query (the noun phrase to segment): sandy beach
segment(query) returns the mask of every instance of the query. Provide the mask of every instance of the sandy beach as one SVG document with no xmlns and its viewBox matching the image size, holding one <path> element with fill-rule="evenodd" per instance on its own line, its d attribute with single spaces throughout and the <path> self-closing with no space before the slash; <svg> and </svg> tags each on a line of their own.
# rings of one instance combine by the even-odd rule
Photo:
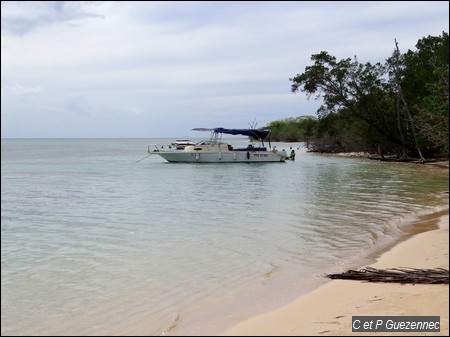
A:
<svg viewBox="0 0 450 337">
<path fill-rule="evenodd" d="M 301 297 L 292 303 L 277 310 L 247 319 L 225 331 L 223 335 L 341 335 L 345 336 L 365 334 L 361 332 L 352 332 L 352 316 L 440 316 L 440 332 L 390 333 L 377 332 L 376 335 L 449 335 L 448 323 L 449 313 L 449 284 L 438 284 L 426 285 L 420 284 L 374 283 L 351 280 L 332 280 L 319 288 Z M 419 233 L 396 245 L 376 258 L 376 262 L 370 266 L 378 269 L 407 267 L 411 268 L 449 268 L 449 216 L 448 208 L 423 219 L 423 226 L 436 229 Z"/>
</svg>

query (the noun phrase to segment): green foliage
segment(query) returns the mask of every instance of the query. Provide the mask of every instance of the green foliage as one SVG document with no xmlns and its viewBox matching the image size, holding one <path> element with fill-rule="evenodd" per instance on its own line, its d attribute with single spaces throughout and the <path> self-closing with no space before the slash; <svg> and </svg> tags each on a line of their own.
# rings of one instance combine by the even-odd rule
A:
<svg viewBox="0 0 450 337">
<path fill-rule="evenodd" d="M 447 65 L 434 71 L 438 73 L 437 78 L 441 78 L 436 83 L 428 83 L 427 88 L 431 93 L 423 97 L 422 100 L 415 105 L 417 111 L 416 116 L 416 121 L 418 126 L 420 141 L 423 147 L 429 152 L 433 153 L 439 157 L 448 158 L 449 148 L 449 126 L 448 113 L 449 109 L 448 88 L 449 69 Z"/>
<path fill-rule="evenodd" d="M 319 99 L 324 102 L 317 111 L 318 118 L 301 118 L 272 122 L 267 127 L 272 130 L 272 137 L 276 140 L 307 142 L 311 149 L 319 151 L 345 151 L 374 150 L 380 146 L 388 153 L 398 154 L 407 151 L 407 155 L 416 156 L 421 147 L 428 157 L 448 157 L 448 80 L 449 72 L 448 33 L 443 32 L 442 36 L 433 37 L 429 36 L 418 41 L 415 51 L 408 50 L 405 54 L 400 54 L 399 49 L 395 48 L 392 56 L 383 64 L 360 63 L 356 57 L 339 60 L 323 51 L 310 57 L 314 64 L 306 67 L 304 72 L 290 79 L 292 92 L 304 92 L 309 99 Z"/>
<path fill-rule="evenodd" d="M 294 142 L 304 142 L 308 143 L 316 132 L 318 122 L 315 117 L 304 117 L 302 118 L 278 121 L 275 121 L 264 127 L 271 130 L 271 138 L 276 141 L 279 140 Z"/>
<path fill-rule="evenodd" d="M 448 157 L 448 121 L 449 99 L 449 38 L 448 33 L 443 32 L 442 36 L 437 37 L 429 36 L 419 40 L 416 46 L 417 52 L 408 51 L 404 56 L 405 69 L 402 84 L 408 94 L 408 100 L 411 102 L 413 117 L 418 130 L 418 141 L 428 154 L 441 157 Z"/>
</svg>

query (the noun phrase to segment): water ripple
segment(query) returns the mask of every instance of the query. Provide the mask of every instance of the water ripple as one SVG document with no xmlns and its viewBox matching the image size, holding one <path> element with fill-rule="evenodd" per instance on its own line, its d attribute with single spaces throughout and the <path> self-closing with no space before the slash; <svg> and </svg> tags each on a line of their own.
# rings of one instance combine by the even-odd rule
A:
<svg viewBox="0 0 450 337">
<path fill-rule="evenodd" d="M 136 164 L 148 140 L 20 140 L 2 141 L 2 334 L 14 335 L 63 334 L 83 335 L 88 334 L 171 334 L 189 317 L 236 298 L 243 299 L 242 293 L 255 295 L 267 285 L 291 278 L 312 277 L 343 262 L 347 265 L 363 252 L 368 253 L 404 234 L 404 226 L 420 214 L 433 211 L 448 200 L 448 196 L 436 192 L 448 191 L 448 176 L 427 167 L 312 155 L 299 152 L 295 162 L 258 165 L 239 164 L 217 165 L 168 164 L 153 156 Z"/>
</svg>

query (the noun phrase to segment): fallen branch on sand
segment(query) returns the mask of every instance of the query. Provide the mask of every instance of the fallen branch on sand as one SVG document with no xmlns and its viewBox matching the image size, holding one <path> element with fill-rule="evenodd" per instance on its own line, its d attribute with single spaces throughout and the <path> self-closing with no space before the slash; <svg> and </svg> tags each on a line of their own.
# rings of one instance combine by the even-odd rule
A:
<svg viewBox="0 0 450 337">
<path fill-rule="evenodd" d="M 333 279 L 341 279 L 360 280 L 370 282 L 404 283 L 421 284 L 449 284 L 449 270 L 440 268 L 432 269 L 399 268 L 384 269 L 378 269 L 370 267 L 366 267 L 357 271 L 353 270 L 349 270 L 343 273 L 335 274 L 327 274 L 326 277 Z"/>
</svg>

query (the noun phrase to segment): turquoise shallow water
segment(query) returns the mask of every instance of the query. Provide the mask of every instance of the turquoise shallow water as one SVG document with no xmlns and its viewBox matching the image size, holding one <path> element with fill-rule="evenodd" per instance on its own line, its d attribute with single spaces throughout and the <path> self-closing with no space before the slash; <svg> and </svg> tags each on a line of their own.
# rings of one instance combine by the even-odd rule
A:
<svg viewBox="0 0 450 337">
<path fill-rule="evenodd" d="M 172 141 L 157 139 L 2 139 L 2 223 L 2 282 L 1 335 L 96 335 L 121 334 L 156 335 L 168 333 L 215 332 L 222 324 L 240 319 L 249 312 L 257 312 L 281 303 L 324 281 L 316 275 L 361 262 L 360 258 L 396 240 L 417 216 L 443 209 L 448 201 L 448 171 L 420 165 L 380 162 L 354 158 L 344 158 L 306 153 L 298 144 L 272 144 L 289 151 L 291 145 L 297 152 L 296 161 L 283 163 L 243 164 L 169 164 L 156 155 L 136 163 L 146 155 L 147 144 Z M 233 140 L 232 144 L 246 143 L 245 139 Z"/>
</svg>

